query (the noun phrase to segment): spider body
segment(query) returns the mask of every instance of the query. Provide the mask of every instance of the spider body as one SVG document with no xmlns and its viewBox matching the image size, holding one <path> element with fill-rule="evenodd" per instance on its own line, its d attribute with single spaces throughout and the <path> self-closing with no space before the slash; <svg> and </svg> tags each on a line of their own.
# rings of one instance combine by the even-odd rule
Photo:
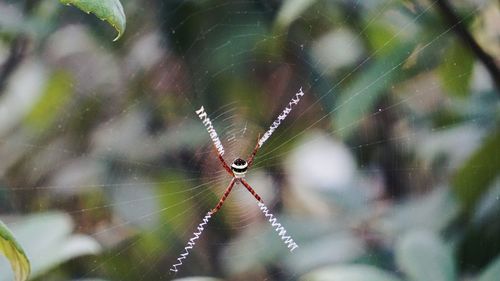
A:
<svg viewBox="0 0 500 281">
<path fill-rule="evenodd" d="M 247 171 L 248 167 L 248 163 L 244 160 L 240 158 L 236 158 L 231 165 L 231 169 L 233 172 L 235 177 L 238 178 L 243 178 L 245 175 Z"/>
</svg>

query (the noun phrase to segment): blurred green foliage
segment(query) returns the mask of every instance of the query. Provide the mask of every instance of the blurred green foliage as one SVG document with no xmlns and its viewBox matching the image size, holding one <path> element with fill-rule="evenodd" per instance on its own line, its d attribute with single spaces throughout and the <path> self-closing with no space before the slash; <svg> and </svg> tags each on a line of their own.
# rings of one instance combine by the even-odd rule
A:
<svg viewBox="0 0 500 281">
<path fill-rule="evenodd" d="M 484 63 L 460 38 L 457 25 L 450 26 L 434 2 L 423 1 L 287 0 L 218 1 L 210 0 L 135 1 L 108 1 L 69 1 L 115 26 L 121 41 L 110 42 L 108 24 L 51 0 L 4 1 L 0 4 L 0 215 L 32 262 L 32 280 L 261 280 L 405 280 L 409 281 L 498 280 L 500 268 L 500 180 L 499 91 Z M 219 166 L 206 131 L 193 111 L 204 105 L 225 146 L 227 160 L 250 153 L 258 134 L 264 132 L 295 92 L 303 86 L 304 99 L 261 150 L 247 178 L 301 247 L 292 254 L 283 246 L 246 191 L 236 187 L 218 215 L 213 218 L 177 277 L 167 272 L 204 214 L 216 204 L 229 180 Z M 498 62 L 500 57 L 498 38 L 499 3 L 494 1 L 452 3 L 464 29 Z M 9 280 L 8 265 L 0 262 L 1 280 Z M 82 3 L 100 6 L 82 7 Z M 127 15 L 127 33 L 123 9 Z"/>
<path fill-rule="evenodd" d="M 29 261 L 24 251 L 10 231 L 5 225 L 4 223 L 0 221 L 0 251 L 9 261 L 14 272 L 15 278 L 16 281 L 23 281 L 28 279 L 31 270 Z"/>
<path fill-rule="evenodd" d="M 498 144 L 500 143 L 500 133 L 495 129 L 484 142 L 466 162 L 458 169 L 454 178 L 453 179 L 453 185 L 456 191 L 458 198 L 463 201 L 464 208 L 468 211 L 470 211 L 481 197 L 485 194 L 498 176 L 500 169 L 500 160 L 498 156 L 500 153 Z"/>
</svg>

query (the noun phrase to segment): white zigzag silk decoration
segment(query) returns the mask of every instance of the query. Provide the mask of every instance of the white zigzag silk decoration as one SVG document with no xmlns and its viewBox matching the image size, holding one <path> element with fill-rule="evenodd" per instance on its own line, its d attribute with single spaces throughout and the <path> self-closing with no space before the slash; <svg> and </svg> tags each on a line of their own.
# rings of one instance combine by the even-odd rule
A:
<svg viewBox="0 0 500 281">
<path fill-rule="evenodd" d="M 195 111 L 198 115 L 202 122 L 205 126 L 217 150 L 221 156 L 224 155 L 224 149 L 218 135 L 214 128 L 210 119 L 203 106 L 199 109 L 199 110 Z"/>
<path fill-rule="evenodd" d="M 269 211 L 267 207 L 263 203 L 259 202 L 258 202 L 258 207 L 259 205 L 260 209 L 271 224 L 271 226 L 276 229 L 275 230 L 278 234 L 278 235 L 290 251 L 291 252 L 297 248 L 299 247 L 294 241 L 291 237 L 291 235 L 286 236 L 287 231 L 286 230 L 281 224 L 277 222 L 277 218 L 272 214 Z"/>
<path fill-rule="evenodd" d="M 177 259 L 178 263 L 173 265 L 170 269 L 170 271 L 178 273 L 178 267 L 179 267 L 183 264 L 183 260 L 186 259 L 189 254 L 189 250 L 194 248 L 196 241 L 200 237 L 205 227 L 209 221 L 211 217 L 211 212 L 208 212 L 201 222 L 198 226 L 197 228 L 198 232 L 194 232 L 192 238 L 188 241 L 187 245 L 184 249 L 184 252 L 180 254 L 180 255 Z"/>
<path fill-rule="evenodd" d="M 259 139 L 258 144 L 260 148 L 274 132 L 278 127 L 281 123 L 281 122 L 285 120 L 288 115 L 292 110 L 294 106 L 296 106 L 299 102 L 302 96 L 304 96 L 304 92 L 303 91 L 301 87 L 297 93 L 296 93 L 295 97 L 290 100 L 288 104 L 282 112 L 272 124 L 266 133 Z"/>
</svg>

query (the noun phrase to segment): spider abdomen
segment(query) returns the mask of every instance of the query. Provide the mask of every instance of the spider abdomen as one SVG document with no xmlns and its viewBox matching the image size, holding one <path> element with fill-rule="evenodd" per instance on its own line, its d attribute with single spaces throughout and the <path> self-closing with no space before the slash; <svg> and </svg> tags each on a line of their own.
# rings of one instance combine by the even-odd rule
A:
<svg viewBox="0 0 500 281">
<path fill-rule="evenodd" d="M 231 165 L 231 169 L 236 177 L 239 178 L 244 177 L 246 172 L 247 172 L 248 164 L 246 161 L 240 158 L 236 158 Z"/>
</svg>

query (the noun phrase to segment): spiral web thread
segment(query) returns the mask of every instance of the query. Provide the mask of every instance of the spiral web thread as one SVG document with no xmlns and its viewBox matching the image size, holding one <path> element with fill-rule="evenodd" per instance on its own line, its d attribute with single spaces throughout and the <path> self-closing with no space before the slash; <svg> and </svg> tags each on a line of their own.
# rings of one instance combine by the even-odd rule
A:
<svg viewBox="0 0 500 281">
<path fill-rule="evenodd" d="M 271 226 L 276 229 L 275 230 L 280 238 L 291 252 L 297 248 L 299 247 L 294 241 L 291 236 L 292 235 L 286 235 L 287 231 L 281 224 L 277 222 L 277 218 L 271 213 L 270 212 L 268 208 L 264 203 L 258 201 L 258 205 L 261 211 L 271 224 Z"/>
<path fill-rule="evenodd" d="M 208 212 L 201 222 L 198 226 L 197 228 L 198 232 L 194 232 L 192 237 L 188 242 L 185 248 L 184 247 L 184 252 L 180 254 L 180 255 L 177 259 L 178 263 L 172 265 L 170 269 L 171 273 L 172 272 L 178 273 L 178 267 L 179 267 L 183 264 L 183 260 L 186 259 L 190 252 L 188 251 L 191 249 L 195 246 L 196 242 L 199 238 L 203 232 L 204 228 L 208 223 L 211 217 L 211 212 Z"/>
</svg>

